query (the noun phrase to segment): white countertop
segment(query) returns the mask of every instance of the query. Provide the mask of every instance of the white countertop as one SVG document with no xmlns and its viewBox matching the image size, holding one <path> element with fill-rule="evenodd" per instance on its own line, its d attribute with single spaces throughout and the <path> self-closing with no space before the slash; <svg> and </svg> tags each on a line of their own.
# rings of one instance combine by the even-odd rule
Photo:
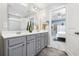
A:
<svg viewBox="0 0 79 59">
<path fill-rule="evenodd" d="M 22 33 L 18 34 L 17 33 L 18 31 L 2 31 L 2 37 L 5 39 L 9 38 L 22 36 L 34 34 L 46 32 L 48 32 L 48 30 L 44 30 L 40 31 L 37 31 L 39 32 L 35 31 L 31 33 L 30 33 L 26 31 L 20 31 Z"/>
</svg>

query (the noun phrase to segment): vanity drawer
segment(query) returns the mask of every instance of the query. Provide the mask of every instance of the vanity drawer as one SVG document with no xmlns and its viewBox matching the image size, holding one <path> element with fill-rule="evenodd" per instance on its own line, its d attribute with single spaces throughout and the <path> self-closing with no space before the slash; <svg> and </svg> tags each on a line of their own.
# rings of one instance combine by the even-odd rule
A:
<svg viewBox="0 0 79 59">
<path fill-rule="evenodd" d="M 9 46 L 17 45 L 18 44 L 26 42 L 26 37 L 18 37 L 16 38 L 12 38 L 8 39 L 8 42 Z"/>
<path fill-rule="evenodd" d="M 38 34 L 36 34 L 36 38 L 40 38 L 40 33 Z"/>
<path fill-rule="evenodd" d="M 34 40 L 35 39 L 34 35 L 28 35 L 27 38 L 27 40 Z"/>
<path fill-rule="evenodd" d="M 45 33 L 40 33 L 40 36 L 43 37 L 44 37 Z"/>
</svg>

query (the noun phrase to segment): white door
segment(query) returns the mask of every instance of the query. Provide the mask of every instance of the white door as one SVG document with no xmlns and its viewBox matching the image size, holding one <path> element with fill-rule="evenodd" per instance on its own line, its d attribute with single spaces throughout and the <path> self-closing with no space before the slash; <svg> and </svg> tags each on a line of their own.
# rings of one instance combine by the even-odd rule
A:
<svg viewBox="0 0 79 59">
<path fill-rule="evenodd" d="M 78 36 L 79 30 L 79 4 L 73 4 L 75 3 L 71 4 L 67 4 L 67 14 L 66 27 L 67 32 L 66 35 L 67 33 L 66 46 L 67 52 L 71 55 L 79 55 L 79 34 Z"/>
<path fill-rule="evenodd" d="M 22 43 L 24 44 L 19 44 L 15 46 L 9 47 L 8 55 L 11 56 L 26 56 L 26 44 Z"/>
</svg>

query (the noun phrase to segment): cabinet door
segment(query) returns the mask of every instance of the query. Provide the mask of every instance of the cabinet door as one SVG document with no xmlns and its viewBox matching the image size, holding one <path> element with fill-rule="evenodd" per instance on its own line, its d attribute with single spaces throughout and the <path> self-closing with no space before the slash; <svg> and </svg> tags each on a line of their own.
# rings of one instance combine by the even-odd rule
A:
<svg viewBox="0 0 79 59">
<path fill-rule="evenodd" d="M 40 52 L 41 48 L 41 44 L 40 40 L 41 42 L 40 37 L 37 37 L 35 42 L 36 44 L 35 43 L 36 47 L 36 53 Z"/>
<path fill-rule="evenodd" d="M 44 45 L 47 46 L 48 44 L 48 33 L 45 33 L 44 40 Z"/>
<path fill-rule="evenodd" d="M 39 37 L 41 38 L 41 46 L 40 46 L 42 50 L 44 47 L 44 36 Z"/>
<path fill-rule="evenodd" d="M 27 56 L 34 56 L 36 54 L 35 51 L 35 41 L 33 40 L 34 41 L 27 42 Z"/>
<path fill-rule="evenodd" d="M 10 56 L 26 56 L 26 44 L 24 42 L 23 44 L 19 44 L 15 46 L 9 47 L 8 54 Z"/>
<path fill-rule="evenodd" d="M 15 37 L 17 38 L 12 38 L 8 39 L 8 45 L 10 46 L 14 46 L 14 45 L 26 42 L 26 37 Z"/>
</svg>

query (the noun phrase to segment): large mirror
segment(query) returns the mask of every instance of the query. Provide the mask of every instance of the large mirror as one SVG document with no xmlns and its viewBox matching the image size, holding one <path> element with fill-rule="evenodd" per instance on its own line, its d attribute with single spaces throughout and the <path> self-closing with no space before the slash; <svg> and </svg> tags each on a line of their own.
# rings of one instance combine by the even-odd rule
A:
<svg viewBox="0 0 79 59">
<path fill-rule="evenodd" d="M 35 29 L 39 31 L 42 29 L 44 29 L 49 28 L 45 26 L 48 26 L 46 22 L 45 21 L 47 20 L 47 16 L 45 16 L 49 14 L 46 14 L 47 12 L 45 8 L 45 5 L 47 4 L 41 4 L 27 3 L 9 3 L 8 6 L 8 30 L 11 31 L 23 31 L 28 30 L 27 26 L 28 28 L 28 22 L 32 22 L 31 23 L 32 26 L 29 26 L 33 28 L 31 30 Z M 41 6 L 41 7 L 40 8 L 40 6 Z M 41 12 L 41 10 L 42 10 L 42 11 Z M 44 20 L 44 21 L 43 22 L 43 20 Z"/>
<path fill-rule="evenodd" d="M 27 22 L 31 21 L 34 22 L 34 16 L 33 18 L 34 14 L 33 16 L 34 12 L 35 11 L 32 11 L 31 7 L 32 8 L 31 4 L 24 3 L 26 4 L 20 3 L 9 3 L 8 6 L 8 30 L 11 31 L 22 31 L 26 30 L 27 26 Z M 34 24 L 34 23 L 33 22 L 33 24 Z"/>
</svg>

